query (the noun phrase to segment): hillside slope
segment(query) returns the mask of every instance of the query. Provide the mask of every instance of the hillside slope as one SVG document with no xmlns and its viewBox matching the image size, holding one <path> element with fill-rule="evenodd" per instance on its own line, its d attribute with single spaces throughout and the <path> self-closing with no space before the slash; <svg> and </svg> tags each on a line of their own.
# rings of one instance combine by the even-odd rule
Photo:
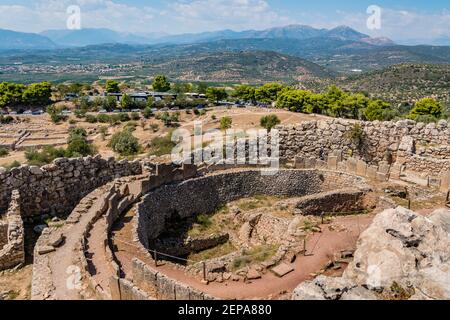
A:
<svg viewBox="0 0 450 320">
<path fill-rule="evenodd" d="M 382 70 L 370 72 L 359 76 L 349 78 L 343 81 L 341 85 L 348 90 L 367 92 L 372 96 L 395 102 L 413 102 L 425 97 L 434 97 L 445 103 L 450 103 L 450 64 L 444 64 L 428 65 L 426 64 L 402 64 L 389 67 Z"/>
<path fill-rule="evenodd" d="M 318 65 L 297 57 L 294 57 L 273 52 L 261 51 L 246 51 L 242 52 L 218 52 L 198 54 L 186 55 L 179 57 L 168 57 L 159 62 L 145 63 L 143 69 L 152 74 L 163 73 L 174 79 L 185 80 L 232 82 L 241 81 L 254 83 L 258 82 L 275 81 L 300 81 L 326 77 L 333 77 L 333 73 Z"/>
</svg>

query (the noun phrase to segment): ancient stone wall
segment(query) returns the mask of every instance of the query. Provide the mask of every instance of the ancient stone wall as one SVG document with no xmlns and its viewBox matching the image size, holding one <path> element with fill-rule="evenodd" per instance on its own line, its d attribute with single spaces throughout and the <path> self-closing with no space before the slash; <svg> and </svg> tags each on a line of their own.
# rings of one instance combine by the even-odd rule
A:
<svg viewBox="0 0 450 320">
<path fill-rule="evenodd" d="M 7 244 L 8 240 L 8 224 L 6 220 L 4 221 L 0 221 L 0 248 L 4 248 L 2 247 Z"/>
<path fill-rule="evenodd" d="M 138 259 L 133 259 L 132 263 L 133 265 L 133 283 L 147 292 L 156 292 L 157 298 L 168 300 L 214 300 L 215 298 L 196 289 L 168 277 L 161 273 L 154 270 Z"/>
<path fill-rule="evenodd" d="M 339 119 L 332 119 L 325 121 L 313 121 L 301 123 L 295 125 L 281 126 L 276 127 L 280 130 L 280 153 L 282 158 L 292 160 L 297 156 L 319 159 L 322 155 L 324 160 L 330 155 L 336 152 L 341 152 L 341 157 L 345 160 L 353 156 L 357 156 L 371 164 L 377 164 L 382 161 L 395 162 L 400 145 L 403 137 L 408 136 L 420 146 L 417 151 L 419 155 L 442 160 L 450 158 L 450 128 L 447 121 L 441 121 L 436 124 L 417 123 L 410 120 L 404 120 L 396 122 L 364 122 Z M 359 124 L 363 132 L 359 145 L 353 135 L 355 124 Z M 410 164 L 411 170 L 420 171 L 424 167 L 416 161 Z M 441 167 L 426 166 L 425 168 L 430 171 L 436 169 L 445 170 L 449 167 L 448 163 Z"/>
<path fill-rule="evenodd" d="M 26 217 L 53 212 L 62 214 L 71 212 L 80 199 L 95 189 L 118 177 L 137 175 L 142 173 L 141 162 L 115 161 L 113 157 L 107 160 L 97 156 L 75 159 L 56 159 L 53 163 L 40 168 L 35 166 L 23 166 L 7 171 L 0 167 L 0 212 L 5 210 L 11 198 L 11 193 L 13 189 L 19 190 L 21 197 L 20 203 L 23 215 Z"/>
<path fill-rule="evenodd" d="M 244 171 L 227 172 L 219 174 L 214 174 L 164 186 L 146 195 L 137 207 L 138 214 L 137 235 L 144 247 L 149 248 L 149 239 L 155 239 L 164 231 L 168 220 L 174 217 L 184 219 L 200 213 L 211 213 L 224 204 L 239 199 L 259 195 L 298 197 L 325 191 L 330 191 L 338 187 L 342 188 L 347 184 L 357 187 L 363 187 L 363 180 L 359 177 L 326 171 L 292 170 L 280 170 L 276 175 L 262 175 L 259 170 L 242 170 Z M 338 176 L 346 176 L 345 180 L 339 182 Z"/>
<path fill-rule="evenodd" d="M 6 215 L 6 219 L 8 228 L 6 233 L 7 237 L 7 241 L 0 249 L 0 270 L 11 268 L 21 264 L 25 262 L 24 239 L 24 231 L 23 222 L 21 217 L 20 198 L 20 193 L 15 189 L 12 193 L 11 201 Z"/>
</svg>

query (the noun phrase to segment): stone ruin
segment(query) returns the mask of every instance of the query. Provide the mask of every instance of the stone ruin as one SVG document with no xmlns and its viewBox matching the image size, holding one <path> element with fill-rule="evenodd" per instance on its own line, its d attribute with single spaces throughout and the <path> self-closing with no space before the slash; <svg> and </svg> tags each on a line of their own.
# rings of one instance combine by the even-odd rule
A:
<svg viewBox="0 0 450 320">
<path fill-rule="evenodd" d="M 0 270 L 2 270 L 20 266 L 25 263 L 25 254 L 24 245 L 25 237 L 20 205 L 20 193 L 15 189 L 12 193 L 11 200 L 4 221 L 0 221 Z"/>
<path fill-rule="evenodd" d="M 395 123 L 360 123 L 364 136 L 358 144 L 349 140 L 347 133 L 354 130 L 355 121 L 335 119 L 327 121 L 315 121 L 280 128 L 282 168 L 276 176 L 262 176 L 253 166 L 209 165 L 195 166 L 153 165 L 143 161 L 118 161 L 96 157 L 77 159 L 57 159 L 54 163 L 41 168 L 24 166 L 8 171 L 0 169 L 0 212 L 8 210 L 6 222 L 0 222 L 0 244 L 4 246 L 2 252 L 11 248 L 8 262 L 0 268 L 9 268 L 24 262 L 22 218 L 28 222 L 44 213 L 70 214 L 65 220 L 44 230 L 35 247 L 32 288 L 32 299 L 77 299 L 81 298 L 124 299 L 214 299 L 213 295 L 172 278 L 152 265 L 154 245 L 173 217 L 185 219 L 200 213 L 209 213 L 231 201 L 260 194 L 290 197 L 277 205 L 290 206 L 300 215 L 319 215 L 322 211 L 384 210 L 360 239 L 355 257 L 342 278 L 317 277 L 314 281 L 302 284 L 294 291 L 293 298 L 322 298 L 329 299 L 362 298 L 383 298 L 383 288 L 395 282 L 402 288 L 424 289 L 406 297 L 419 299 L 449 297 L 448 292 L 436 286 L 427 289 L 424 283 L 448 276 L 448 252 L 432 246 L 434 236 L 442 243 L 448 242 L 448 232 L 439 232 L 440 224 L 448 223 L 448 210 L 432 216 L 433 226 L 426 219 L 405 211 L 384 197 L 373 200 L 371 183 L 406 183 L 410 189 L 419 189 L 428 194 L 442 194 L 450 188 L 449 159 L 450 152 L 448 124 L 441 121 L 436 125 L 425 125 L 407 121 Z M 422 253 L 430 258 L 404 274 L 387 272 L 390 279 L 381 286 L 369 287 L 368 275 L 356 271 L 367 264 L 381 265 L 383 259 L 364 260 L 377 248 L 370 242 L 381 228 L 379 220 L 385 226 L 392 224 L 383 243 L 388 249 L 391 243 L 409 259 Z M 256 230 L 259 235 L 270 234 L 270 230 L 282 230 L 271 234 L 281 244 L 271 261 L 265 261 L 268 267 L 301 252 L 297 242 L 292 246 L 283 245 L 283 237 L 275 237 L 278 233 L 288 230 L 290 225 L 281 219 L 262 219 L 259 213 L 239 216 L 237 212 L 241 235 L 250 235 Z M 131 209 L 136 212 L 131 221 L 131 241 L 127 244 L 137 250 L 134 257 L 118 257 L 115 248 L 119 242 L 115 241 L 114 225 L 124 221 L 121 217 Z M 188 239 L 183 243 L 185 254 L 213 247 L 230 240 L 230 234 L 217 234 L 204 239 Z M 201 264 L 187 268 L 165 260 L 166 265 L 172 265 L 188 273 L 198 274 L 204 272 Z M 68 269 L 80 280 L 73 291 L 66 288 Z M 231 260 L 219 258 L 219 270 Z M 259 240 L 250 236 L 243 243 Z M 429 244 L 427 253 L 420 247 Z M 213 267 L 207 274 L 216 273 Z M 411 239 L 413 246 L 406 245 Z"/>
</svg>

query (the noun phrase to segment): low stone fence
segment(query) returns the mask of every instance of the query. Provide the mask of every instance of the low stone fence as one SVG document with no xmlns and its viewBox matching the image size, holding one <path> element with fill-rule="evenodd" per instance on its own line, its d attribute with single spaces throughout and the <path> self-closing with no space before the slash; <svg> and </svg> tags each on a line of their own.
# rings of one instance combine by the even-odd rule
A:
<svg viewBox="0 0 450 320">
<path fill-rule="evenodd" d="M 159 272 L 154 270 L 138 259 L 133 259 L 132 263 L 133 273 L 133 282 L 139 287 L 148 292 L 156 292 L 158 299 L 171 300 L 215 300 L 215 298 L 198 290 L 170 278 Z"/>
<path fill-rule="evenodd" d="M 21 197 L 20 204 L 24 217 L 28 217 L 52 212 L 62 214 L 71 212 L 78 202 L 85 196 L 97 188 L 119 177 L 138 175 L 142 173 L 141 163 L 137 161 L 130 162 L 125 160 L 117 162 L 114 158 L 104 159 L 99 156 L 74 159 L 58 158 L 51 164 L 42 167 L 24 166 L 7 171 L 0 167 L 0 212 L 6 209 L 11 197 L 11 193 L 13 189 L 19 190 Z"/>
<path fill-rule="evenodd" d="M 11 200 L 6 216 L 6 224 L 7 228 L 6 233 L 6 239 L 1 239 L 3 240 L 0 244 L 0 270 L 11 268 L 24 263 L 25 262 L 24 239 L 24 231 L 23 222 L 21 217 L 20 198 L 20 193 L 15 189 L 12 193 Z M 2 227 L 2 232 L 3 233 L 5 227 Z"/>
</svg>

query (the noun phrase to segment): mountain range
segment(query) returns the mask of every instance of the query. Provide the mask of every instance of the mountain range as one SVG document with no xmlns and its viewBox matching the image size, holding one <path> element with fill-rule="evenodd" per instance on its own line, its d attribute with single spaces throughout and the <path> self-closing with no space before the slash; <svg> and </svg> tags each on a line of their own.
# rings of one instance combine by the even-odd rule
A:
<svg viewBox="0 0 450 320">
<path fill-rule="evenodd" d="M 0 29 L 0 50 L 38 49 L 49 49 L 71 47 L 81 47 L 91 45 L 109 44 L 116 43 L 138 45 L 181 44 L 188 44 L 203 43 L 221 40 L 262 39 L 292 39 L 297 40 L 318 39 L 322 39 L 345 41 L 352 41 L 377 45 L 391 45 L 395 44 L 391 40 L 384 38 L 372 38 L 351 28 L 345 26 L 341 26 L 330 30 L 326 29 L 317 29 L 309 26 L 301 25 L 289 25 L 289 26 L 273 28 L 264 30 L 253 30 L 241 31 L 225 30 L 212 32 L 196 33 L 190 33 L 177 35 L 155 34 L 141 34 L 121 33 L 109 29 L 51 30 L 44 31 L 39 34 L 22 33 L 9 30 Z"/>
</svg>

